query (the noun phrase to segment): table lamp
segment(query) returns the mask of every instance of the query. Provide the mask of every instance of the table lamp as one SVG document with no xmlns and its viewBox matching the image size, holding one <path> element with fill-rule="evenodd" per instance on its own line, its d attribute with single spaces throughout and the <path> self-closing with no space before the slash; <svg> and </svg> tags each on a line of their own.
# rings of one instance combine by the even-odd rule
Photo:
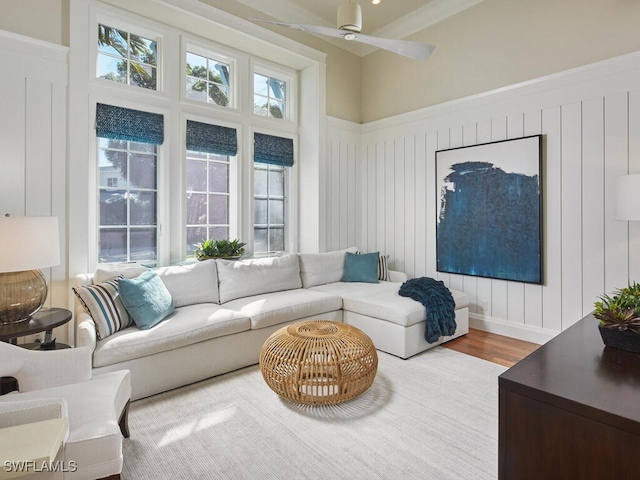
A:
<svg viewBox="0 0 640 480">
<path fill-rule="evenodd" d="M 632 174 L 614 178 L 614 198 L 615 218 L 619 220 L 636 221 L 640 220 L 640 174 Z"/>
<path fill-rule="evenodd" d="M 42 307 L 46 299 L 48 291 L 47 283 L 40 269 L 54 266 L 60 263 L 58 217 L 16 217 L 6 216 L 0 218 L 0 324 L 14 323 L 27 320 Z"/>
</svg>

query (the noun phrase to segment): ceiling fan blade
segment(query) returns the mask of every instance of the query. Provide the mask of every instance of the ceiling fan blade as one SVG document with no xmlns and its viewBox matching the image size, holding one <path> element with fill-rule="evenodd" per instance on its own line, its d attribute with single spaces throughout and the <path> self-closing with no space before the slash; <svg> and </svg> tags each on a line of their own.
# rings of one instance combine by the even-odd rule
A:
<svg viewBox="0 0 640 480">
<path fill-rule="evenodd" d="M 432 45 L 409 41 L 377 37 L 359 34 L 356 34 L 356 37 L 352 40 L 379 48 L 384 49 L 409 58 L 420 60 L 426 60 L 432 53 L 436 47 Z"/>
<path fill-rule="evenodd" d="M 256 21 L 303 31 L 310 33 L 313 33 L 340 38 L 344 38 L 344 35 L 350 33 L 350 32 L 345 31 L 333 28 L 313 25 L 306 25 L 283 22 L 262 19 L 251 17 L 250 20 Z"/>
<path fill-rule="evenodd" d="M 354 41 L 366 44 L 396 53 L 412 59 L 423 60 L 429 57 L 434 50 L 436 46 L 416 42 L 363 35 L 358 33 L 327 27 L 312 25 L 306 25 L 260 19 L 256 18 L 251 18 L 251 20 L 304 31 L 310 33 L 319 34 L 339 38 L 343 38 L 348 41 Z"/>
</svg>

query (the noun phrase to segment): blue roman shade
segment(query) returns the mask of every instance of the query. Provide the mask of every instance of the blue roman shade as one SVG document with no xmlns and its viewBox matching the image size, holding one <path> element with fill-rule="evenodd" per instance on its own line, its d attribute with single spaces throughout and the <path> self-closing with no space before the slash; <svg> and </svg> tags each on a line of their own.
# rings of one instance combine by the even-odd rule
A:
<svg viewBox="0 0 640 480">
<path fill-rule="evenodd" d="M 98 103 L 96 110 L 96 134 L 98 137 L 119 140 L 125 140 L 159 145 L 163 143 L 164 137 L 164 132 L 163 115 Z"/>
<path fill-rule="evenodd" d="M 294 165 L 294 155 L 293 140 L 289 138 L 280 137 L 258 133 L 254 133 L 254 162 L 290 167 Z"/>
<path fill-rule="evenodd" d="M 188 150 L 203 152 L 220 155 L 235 156 L 237 153 L 237 136 L 236 129 L 188 120 L 187 119 L 186 138 L 186 146 Z"/>
</svg>

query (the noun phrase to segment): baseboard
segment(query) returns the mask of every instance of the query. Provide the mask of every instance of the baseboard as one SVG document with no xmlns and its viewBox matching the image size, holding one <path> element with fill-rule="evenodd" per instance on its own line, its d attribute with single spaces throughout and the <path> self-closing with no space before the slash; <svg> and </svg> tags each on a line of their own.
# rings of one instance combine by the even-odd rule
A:
<svg viewBox="0 0 640 480">
<path fill-rule="evenodd" d="M 521 324 L 510 323 L 503 320 L 486 317 L 471 313 L 469 315 L 469 327 L 472 328 L 526 341 L 539 344 L 544 344 L 560 333 L 549 329 L 537 328 Z"/>
</svg>

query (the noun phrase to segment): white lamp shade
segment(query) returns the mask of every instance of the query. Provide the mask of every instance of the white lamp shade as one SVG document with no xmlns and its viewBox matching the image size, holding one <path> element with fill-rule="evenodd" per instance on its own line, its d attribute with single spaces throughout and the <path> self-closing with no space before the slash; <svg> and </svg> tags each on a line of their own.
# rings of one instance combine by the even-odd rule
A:
<svg viewBox="0 0 640 480">
<path fill-rule="evenodd" d="M 0 217 L 0 272 L 15 272 L 52 267 L 60 263 L 60 255 L 58 217 Z"/>
<path fill-rule="evenodd" d="M 615 218 L 619 220 L 640 220 L 640 174 L 635 174 L 617 177 L 614 180 L 614 196 Z"/>
</svg>

